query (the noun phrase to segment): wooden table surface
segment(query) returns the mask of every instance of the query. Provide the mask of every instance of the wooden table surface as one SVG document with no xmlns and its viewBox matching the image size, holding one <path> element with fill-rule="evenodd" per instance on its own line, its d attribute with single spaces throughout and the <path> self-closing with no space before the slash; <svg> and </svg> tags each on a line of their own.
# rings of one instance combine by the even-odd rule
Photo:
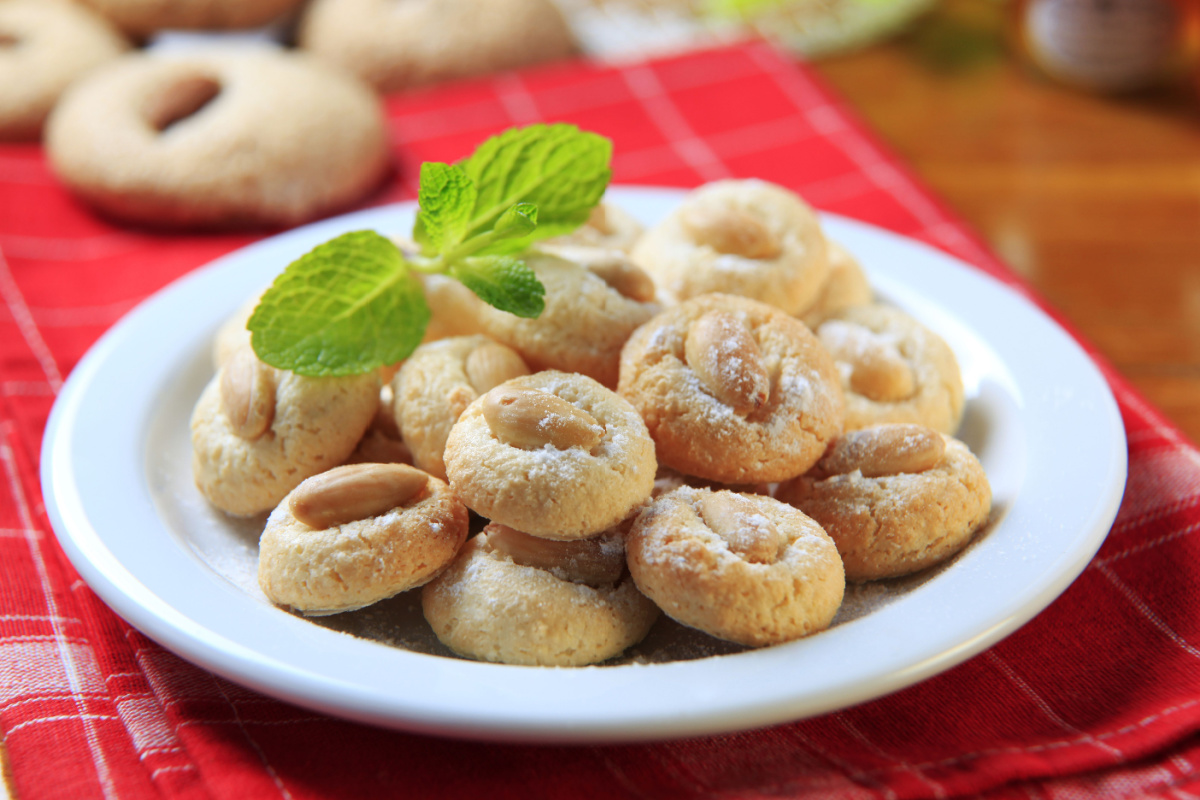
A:
<svg viewBox="0 0 1200 800">
<path fill-rule="evenodd" d="M 1193 442 L 1200 442 L 1200 90 L 1200 79 L 1126 97 L 1102 97 L 1063 88 L 1035 75 L 1003 49 L 1003 29 L 984 7 L 998 4 L 971 0 L 974 10 L 952 3 L 902 37 L 857 53 L 825 59 L 817 63 L 818 70 L 932 189 L 976 231 L 1165 415 L 1181 427 Z"/>
</svg>

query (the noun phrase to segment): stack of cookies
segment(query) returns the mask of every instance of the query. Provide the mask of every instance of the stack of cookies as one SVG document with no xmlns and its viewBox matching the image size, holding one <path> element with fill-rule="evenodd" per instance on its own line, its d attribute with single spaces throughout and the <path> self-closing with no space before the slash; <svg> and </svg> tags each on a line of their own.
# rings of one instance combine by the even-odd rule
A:
<svg viewBox="0 0 1200 800">
<path fill-rule="evenodd" d="M 243 315 L 218 336 L 218 373 L 195 409 L 192 424 L 196 483 L 212 504 L 233 515 L 269 514 L 260 544 L 259 583 L 270 601 L 310 616 L 353 609 L 419 586 L 426 619 L 441 642 L 464 657 L 524 665 L 583 665 L 612 659 L 645 637 L 660 613 L 717 639 L 755 647 L 790 641 L 826 629 L 839 611 L 847 582 L 887 580 L 926 569 L 959 552 L 989 519 L 991 490 L 979 460 L 953 435 L 961 420 L 965 392 L 953 352 L 942 339 L 900 309 L 876 302 L 860 264 L 825 235 L 811 207 L 782 187 L 755 180 L 712 183 L 691 193 L 671 215 L 647 232 L 617 207 L 602 204 L 583 229 L 528 253 L 525 259 L 546 288 L 546 309 L 537 319 L 522 319 L 493 309 L 447 278 L 428 278 L 425 289 L 433 314 L 429 337 L 397 370 L 353 378 L 302 378 L 262 365 L 246 345 Z"/>
</svg>

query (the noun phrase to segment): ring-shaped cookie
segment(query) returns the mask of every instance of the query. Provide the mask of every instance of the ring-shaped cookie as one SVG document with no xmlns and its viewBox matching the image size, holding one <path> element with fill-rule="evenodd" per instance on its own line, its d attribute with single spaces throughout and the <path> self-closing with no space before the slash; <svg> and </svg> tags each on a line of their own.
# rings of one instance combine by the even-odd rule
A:
<svg viewBox="0 0 1200 800">
<path fill-rule="evenodd" d="M 258 581 L 266 596 L 276 603 L 315 616 L 355 610 L 424 584 L 450 563 L 468 537 L 469 514 L 443 481 L 430 477 L 426 486 L 401 504 L 380 513 L 328 527 L 314 528 L 295 518 L 288 501 L 304 488 L 303 484 L 285 497 L 269 517 L 259 543 Z"/>
<path fill-rule="evenodd" d="M 424 614 L 440 641 L 456 653 L 470 658 L 509 664 L 556 666 L 581 666 L 613 658 L 645 637 L 659 613 L 653 603 L 640 593 L 628 574 L 615 583 L 597 586 L 567 580 L 541 568 L 519 564 L 489 546 L 487 529 L 467 543 L 453 563 L 421 591 Z"/>
<path fill-rule="evenodd" d="M 799 316 L 812 330 L 827 318 L 845 308 L 872 303 L 873 291 L 866 274 L 858 260 L 844 247 L 833 241 L 827 241 L 830 270 L 827 278 L 814 302 Z"/>
<path fill-rule="evenodd" d="M 386 128 L 378 97 L 360 82 L 302 56 L 272 51 L 238 51 L 167 57 L 140 54 L 121 57 L 69 88 L 47 121 L 46 142 L 52 168 L 69 188 L 100 211 L 125 221 L 160 226 L 227 227 L 298 224 L 358 200 L 382 179 L 390 164 Z"/>
<path fill-rule="evenodd" d="M 917 423 L 951 435 L 959 427 L 964 407 L 964 387 L 957 359 L 946 341 L 902 310 L 888 305 L 874 303 L 846 308 L 823 321 L 816 329 L 818 337 L 837 363 L 846 397 L 846 429 L 850 430 L 885 423 Z"/>
<path fill-rule="evenodd" d="M 117 57 L 129 47 L 128 42 L 103 18 L 74 3 L 61 0 L 9 0 L 0 4 L 0 140 L 36 140 L 41 134 L 44 121 L 59 98 L 69 85 L 94 68 Z"/>
<path fill-rule="evenodd" d="M 982 465 L 961 441 L 942 434 L 945 441 L 944 456 L 932 467 L 921 471 L 866 477 L 859 470 L 822 477 L 806 475 L 778 486 L 776 498 L 797 507 L 817 521 L 834 540 L 843 559 L 847 580 L 855 582 L 902 576 L 921 570 L 947 559 L 963 548 L 987 520 L 991 505 L 991 489 Z"/>
<path fill-rule="evenodd" d="M 683 473 L 722 483 L 743 484 L 780 481 L 803 473 L 822 455 L 828 442 L 841 432 L 844 414 L 841 384 L 832 359 L 803 323 L 772 306 L 742 297 L 727 295 L 702 295 L 667 309 L 633 333 L 622 352 L 619 392 L 640 411 L 657 446 L 658 461 Z M 707 353 L 716 380 L 752 363 L 757 363 L 765 380 L 762 404 L 748 413 L 731 406 L 703 375 L 704 362 L 692 363 Z M 689 356 L 688 342 L 699 325 L 713 314 L 731 315 L 752 339 L 756 356 L 730 352 L 728 336 Z"/>
<path fill-rule="evenodd" d="M 449 482 L 468 507 L 486 518 L 533 535 L 554 539 L 580 539 L 603 531 L 622 521 L 651 494 L 657 467 L 654 445 L 637 410 L 624 399 L 586 376 L 555 371 L 545 371 L 508 381 L 469 405 L 451 430 L 446 443 L 444 459 Z M 494 428 L 484 413 L 501 389 L 523 393 L 524 421 L 518 420 L 534 438 L 520 447 L 497 422 Z M 571 423 L 591 430 L 589 443 L 559 447 L 540 436 L 540 430 L 563 416 L 559 408 L 579 417 Z"/>
<path fill-rule="evenodd" d="M 627 561 L 637 586 L 672 619 L 722 639 L 750 646 L 762 646 L 793 640 L 827 628 L 842 603 L 845 585 L 841 560 L 833 542 L 818 524 L 794 508 L 765 496 L 682 487 L 656 499 L 640 513 L 626 537 Z"/>
<path fill-rule="evenodd" d="M 749 297 L 782 308 L 787 314 L 799 314 L 814 302 L 829 273 L 825 239 L 815 212 L 797 195 L 783 188 L 757 179 L 714 181 L 695 190 L 661 222 L 646 231 L 632 250 L 633 261 L 647 271 L 661 290 L 665 302 L 684 300 L 698 295 L 717 292 Z"/>
</svg>

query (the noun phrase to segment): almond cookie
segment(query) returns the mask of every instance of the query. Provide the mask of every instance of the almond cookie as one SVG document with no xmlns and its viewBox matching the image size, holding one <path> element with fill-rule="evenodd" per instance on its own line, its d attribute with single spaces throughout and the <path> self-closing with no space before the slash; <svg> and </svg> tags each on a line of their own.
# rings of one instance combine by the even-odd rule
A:
<svg viewBox="0 0 1200 800">
<path fill-rule="evenodd" d="M 41 136 L 43 124 L 50 111 L 68 86 L 93 69 L 117 57 L 129 47 L 129 43 L 103 18 L 74 3 L 63 0 L 8 0 L 0 4 L 0 140 L 36 140 Z"/>
<path fill-rule="evenodd" d="M 830 269 L 829 275 L 812 305 L 801 314 L 800 318 L 811 328 L 815 328 L 828 317 L 846 308 L 869 304 L 873 299 L 873 292 L 863 268 L 856 258 L 842 246 L 832 241 L 827 241 Z"/>
<path fill-rule="evenodd" d="M 503 70 L 566 57 L 574 52 L 573 38 L 560 11 L 551 0 L 315 0 L 308 5 L 298 27 L 299 46 L 348 71 L 385 92 Z"/>
<path fill-rule="evenodd" d="M 350 455 L 374 417 L 379 401 L 380 382 L 378 375 L 310 378 L 270 367 L 257 359 L 250 348 L 241 349 L 220 369 L 201 394 L 191 418 L 194 480 L 203 495 L 217 508 L 236 516 L 250 516 L 273 509 L 302 480 L 338 465 Z"/>
<path fill-rule="evenodd" d="M 683 300 L 702 294 L 717 292 L 749 297 L 778 307 L 795 316 L 813 304 L 829 272 L 825 239 L 814 211 L 797 195 L 779 186 L 757 180 L 725 180 L 707 184 L 690 193 L 677 209 L 643 235 L 632 252 L 633 260 L 650 274 L 667 300 Z"/>
<path fill-rule="evenodd" d="M 951 435 L 957 430 L 963 412 L 964 388 L 957 360 L 949 344 L 901 309 L 880 304 L 844 308 L 816 328 L 817 336 L 836 361 L 846 395 L 846 429 L 855 429 L 886 422 L 914 422 Z"/>
<path fill-rule="evenodd" d="M 449 564 L 468 537 L 469 517 L 466 509 L 453 495 L 446 484 L 410 466 L 391 464 L 361 464 L 338 467 L 307 479 L 289 493 L 269 517 L 259 544 L 258 582 L 270 601 L 313 616 L 354 610 L 424 584 Z"/>
<path fill-rule="evenodd" d="M 484 304 L 459 282 L 433 275 L 423 281 L 432 313 L 431 327 L 437 326 L 443 333 L 481 333 L 517 351 L 532 370 L 557 370 L 582 373 L 610 388 L 616 387 L 621 349 L 633 330 L 659 312 L 651 279 L 619 251 L 587 248 L 564 248 L 572 259 L 535 250 L 527 251 L 522 257 L 545 287 L 545 308 L 537 318 L 525 319 Z"/>
<path fill-rule="evenodd" d="M 421 590 L 424 614 L 440 641 L 455 652 L 468 658 L 511 664 L 551 666 L 579 666 L 611 659 L 644 638 L 660 612 L 640 593 L 626 571 L 622 535 L 614 530 L 586 540 L 556 542 L 532 537 L 493 522 L 467 544 L 452 565 Z"/>
<path fill-rule="evenodd" d="M 570 234 L 543 241 L 543 247 L 567 245 L 619 250 L 625 253 L 630 253 L 644 232 L 644 228 L 638 220 L 615 204 L 607 201 L 602 201 L 593 208 L 586 223 Z"/>
<path fill-rule="evenodd" d="M 803 637 L 828 627 L 842 602 L 845 585 L 842 564 L 832 540 L 817 523 L 794 508 L 765 496 L 683 487 L 658 498 L 639 514 L 626 538 L 628 567 L 638 587 L 672 619 L 721 639 L 751 646 L 771 645 Z"/>
<path fill-rule="evenodd" d="M 527 533 L 553 539 L 579 539 L 598 533 L 622 521 L 651 494 L 657 466 L 654 445 L 638 412 L 625 400 L 584 375 L 546 371 L 504 382 L 468 406 L 450 432 L 443 455 L 451 486 L 468 507 L 485 517 Z"/>
<path fill-rule="evenodd" d="M 847 580 L 862 581 L 902 576 L 932 566 L 960 551 L 989 517 L 992 492 L 982 465 L 963 443 L 927 427 L 911 424 L 888 424 L 850 432 L 839 438 L 811 473 L 779 486 L 775 497 L 797 507 L 819 522 L 834 540 L 843 558 Z"/>
<path fill-rule="evenodd" d="M 480 335 L 445 339 L 420 345 L 405 362 L 391 383 L 394 399 L 394 421 L 404 442 L 412 454 L 414 465 L 439 478 L 446 479 L 443 453 L 449 431 L 466 407 L 481 395 L 509 379 L 529 374 L 530 370 L 515 351 Z"/>
<path fill-rule="evenodd" d="M 252 28 L 270 22 L 300 5 L 301 0 L 78 0 L 110 20 L 129 35 L 141 39 L 164 29 L 207 29 L 218 30 Z"/>
<path fill-rule="evenodd" d="M 844 416 L 842 392 L 834 362 L 803 323 L 774 307 L 747 298 L 725 295 L 703 295 L 671 307 L 638 329 L 623 349 L 618 392 L 640 411 L 656 444 L 659 462 L 684 473 L 720 483 L 747 484 L 784 480 L 806 471 L 823 453 L 828 443 L 841 432 Z"/>
<path fill-rule="evenodd" d="M 143 54 L 123 56 L 72 86 L 49 117 L 45 134 L 52 169 L 73 192 L 102 212 L 125 221 L 150 225 L 205 227 L 288 226 L 307 221 L 358 200 L 379 183 L 388 170 L 389 156 L 385 123 L 378 96 L 357 81 L 301 56 L 274 51 L 244 50 L 161 58 Z"/>
</svg>

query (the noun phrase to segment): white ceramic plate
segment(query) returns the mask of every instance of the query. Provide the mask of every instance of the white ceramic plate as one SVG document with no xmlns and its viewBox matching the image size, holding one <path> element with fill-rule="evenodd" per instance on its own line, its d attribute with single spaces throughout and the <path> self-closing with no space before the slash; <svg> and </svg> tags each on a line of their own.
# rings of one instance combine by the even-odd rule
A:
<svg viewBox="0 0 1200 800">
<path fill-rule="evenodd" d="M 866 225 L 837 217 L 825 217 L 827 233 L 862 260 L 881 298 L 904 307 L 951 342 L 963 369 L 969 405 L 960 435 L 981 459 L 993 486 L 995 507 L 989 524 L 972 545 L 948 565 L 915 579 L 853 588 L 833 628 L 802 641 L 754 651 L 696 647 L 698 635 L 675 632 L 652 638 L 631 663 L 574 669 L 530 668 L 477 663 L 433 654 L 413 600 L 402 597 L 380 611 L 364 610 L 355 630 L 381 642 L 330 629 L 272 607 L 253 584 L 257 526 L 231 522 L 207 507 L 191 484 L 187 422 L 194 401 L 210 374 L 210 342 L 216 327 L 294 258 L 343 231 L 370 228 L 393 234 L 410 230 L 413 208 L 403 205 L 357 213 L 298 229 L 235 252 L 167 287 L 115 325 L 79 363 L 55 404 L 44 440 L 42 478 L 47 508 L 61 544 L 85 580 L 113 609 L 144 633 L 190 661 L 266 694 L 333 715 L 400 729 L 485 739 L 540 741 L 634 740 L 726 732 L 819 714 L 877 697 L 943 671 L 1006 636 L 1051 602 L 1080 572 L 1101 544 L 1117 511 L 1125 481 L 1126 451 L 1122 421 L 1105 381 L 1073 340 L 1020 295 L 936 250 Z M 649 224 L 660 218 L 682 195 L 671 189 L 614 188 L 609 196 Z"/>
</svg>

